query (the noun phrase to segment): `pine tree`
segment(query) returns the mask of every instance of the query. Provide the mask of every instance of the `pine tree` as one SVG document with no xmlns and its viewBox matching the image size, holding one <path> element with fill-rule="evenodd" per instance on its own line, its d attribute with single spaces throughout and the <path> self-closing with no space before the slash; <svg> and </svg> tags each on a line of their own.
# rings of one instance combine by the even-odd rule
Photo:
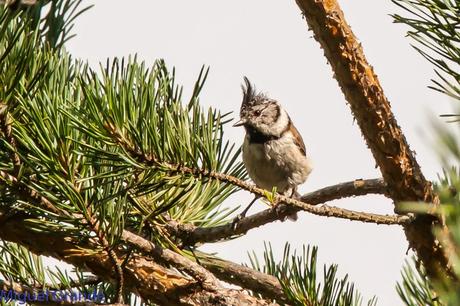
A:
<svg viewBox="0 0 460 306">
<path fill-rule="evenodd" d="M 420 263 L 418 258 L 408 261 L 403 271 L 403 282 L 397 286 L 398 293 L 406 305 L 460 305 L 460 288 L 459 284 L 460 274 L 458 267 L 460 256 L 459 252 L 460 240 L 460 200 L 458 192 L 460 185 L 460 173 L 457 165 L 460 160 L 458 138 L 453 131 L 439 125 L 434 127 L 438 135 L 438 143 L 440 156 L 443 161 L 443 170 L 434 186 L 441 205 L 433 211 L 430 207 L 423 207 L 406 204 L 408 210 L 415 210 L 421 213 L 435 214 L 444 219 L 447 226 L 447 231 L 439 226 L 432 228 L 442 245 L 450 265 L 448 273 L 428 274 L 424 266 Z M 407 35 L 415 41 L 414 46 L 419 53 L 434 65 L 436 77 L 431 88 L 450 97 L 455 101 L 460 101 L 460 2 L 455 0 L 393 0 L 393 2 L 403 9 L 406 14 L 402 15 L 394 14 L 395 21 L 408 25 L 410 29 Z M 442 116 L 453 119 L 457 123 L 458 114 L 447 114 Z"/>
<path fill-rule="evenodd" d="M 200 244 L 238 238 L 254 228 L 286 217 L 296 211 L 366 222 L 401 225 L 424 267 L 419 274 L 407 267 L 405 282 L 399 289 L 406 303 L 411 306 L 414 291 L 426 300 L 434 300 L 451 289 L 449 281 L 457 275 L 452 267 L 451 244 L 438 247 L 438 240 L 446 243 L 446 228 L 455 237 L 455 213 L 447 213 L 447 227 L 443 222 L 444 210 L 438 207 L 438 194 L 443 204 L 454 196 L 452 190 L 460 180 L 449 171 L 434 191 L 425 179 L 394 117 L 377 79 L 335 1 L 297 1 L 310 27 L 323 48 L 356 119 L 382 173 L 383 179 L 358 180 L 326 187 L 302 196 L 298 201 L 249 184 L 244 167 L 240 161 L 240 149 L 223 135 L 231 115 L 200 107 L 199 96 L 204 87 L 208 71 L 205 67 L 200 71 L 190 97 L 183 97 L 182 87 L 175 83 L 175 71 L 160 59 L 151 68 L 134 56 L 109 61 L 96 70 L 69 55 L 64 45 L 72 36 L 72 24 L 86 9 L 80 0 L 26 1 L 5 1 L 0 12 L 0 301 L 5 304 L 13 299 L 32 303 L 77 304 L 83 302 L 114 304 L 196 305 L 376 305 L 376 298 L 365 302 L 346 276 L 338 279 L 336 265 L 324 267 L 322 277 L 317 278 L 317 248 L 305 246 L 302 252 L 292 251 L 287 242 L 282 259 L 275 259 L 271 247 L 267 245 L 263 260 L 250 254 L 251 267 L 227 261 L 198 250 Z M 321 205 L 331 200 L 372 193 L 384 194 L 395 201 L 422 201 L 436 204 L 418 205 L 407 214 L 398 206 L 398 215 L 385 216 Z M 237 208 L 225 209 L 220 205 L 238 189 L 263 197 L 272 207 L 232 224 L 232 216 Z M 44 264 L 44 255 L 65 261 L 71 268 L 54 269 Z M 440 89 L 454 96 L 460 92 L 440 74 L 445 83 L 435 83 Z M 459 79 L 432 57 L 427 56 L 444 72 Z M 228 288 L 222 281 L 239 286 L 244 290 Z M 455 4 L 447 7 L 460 11 Z M 439 212 L 428 214 L 432 207 Z"/>
</svg>

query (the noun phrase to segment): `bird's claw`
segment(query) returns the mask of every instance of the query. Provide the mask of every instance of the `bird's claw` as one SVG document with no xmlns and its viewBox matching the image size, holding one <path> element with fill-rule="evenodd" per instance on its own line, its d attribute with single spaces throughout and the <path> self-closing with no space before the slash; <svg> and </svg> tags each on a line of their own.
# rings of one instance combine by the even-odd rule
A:
<svg viewBox="0 0 460 306">
<path fill-rule="evenodd" d="M 298 219 L 297 212 L 291 209 L 293 208 L 286 205 L 287 204 L 278 203 L 272 208 L 278 217 L 281 222 L 285 222 L 287 220 L 295 221 Z"/>
<path fill-rule="evenodd" d="M 276 213 L 278 217 L 282 215 L 282 214 L 285 210 L 285 205 L 281 204 L 282 203 L 278 203 L 273 206 L 273 209 L 275 213 Z"/>
<path fill-rule="evenodd" d="M 234 229 L 235 231 L 239 224 L 239 223 L 244 217 L 244 215 L 243 214 L 239 214 L 233 219 L 232 223 L 232 227 L 233 231 Z"/>
</svg>

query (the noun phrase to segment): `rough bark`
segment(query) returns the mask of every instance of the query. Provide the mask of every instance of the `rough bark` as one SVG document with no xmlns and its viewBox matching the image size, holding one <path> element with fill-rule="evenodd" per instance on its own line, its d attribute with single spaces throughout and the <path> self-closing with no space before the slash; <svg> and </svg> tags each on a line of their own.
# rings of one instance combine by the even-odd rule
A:
<svg viewBox="0 0 460 306">
<path fill-rule="evenodd" d="M 397 123 L 390 106 L 377 77 L 374 72 L 372 67 L 367 61 L 360 44 L 347 23 L 337 1 L 333 0 L 296 0 L 315 38 L 321 45 L 356 120 L 361 130 L 362 134 L 378 165 L 388 188 L 389 196 L 397 203 L 403 201 L 422 201 L 430 203 L 437 203 L 438 199 L 434 193 L 431 185 L 423 175 L 413 153 L 409 147 L 404 135 Z M 432 225 L 441 223 L 434 216 L 418 216 L 410 223 L 404 226 L 405 231 L 410 247 L 414 249 L 424 264 L 429 275 L 434 277 L 441 271 L 448 271 L 448 261 L 444 253 L 432 231 Z"/>
<path fill-rule="evenodd" d="M 202 286 L 211 290 L 216 286 L 216 277 L 228 283 L 233 284 L 260 294 L 264 298 L 287 302 L 287 300 L 280 283 L 276 277 L 266 274 L 244 266 L 215 257 L 197 250 L 194 253 L 197 259 L 197 263 L 168 249 L 164 249 L 141 237 L 125 230 L 122 235 L 122 240 L 128 243 L 135 248 L 148 254 L 152 254 L 154 258 L 167 263 L 173 265 L 178 269 L 186 272 L 200 281 Z"/>
<path fill-rule="evenodd" d="M 172 270 L 159 265 L 150 258 L 136 254 L 131 254 L 124 264 L 124 277 L 126 281 L 126 289 L 139 295 L 144 299 L 162 305 L 277 305 L 268 301 L 253 297 L 241 290 L 228 289 L 217 285 L 212 289 L 202 287 L 200 283 L 184 276 Z M 95 274 L 104 279 L 115 283 L 117 277 L 110 259 L 105 252 L 94 252 L 97 248 L 97 244 L 90 240 L 84 241 L 57 233 L 50 233 L 34 230 L 32 226 L 27 226 L 27 215 L 20 216 L 16 214 L 11 216 L 4 212 L 0 212 L 0 237 L 5 240 L 18 243 L 29 248 L 33 252 L 40 255 L 51 256 Z M 118 257 L 122 258 L 123 254 L 117 252 Z"/>
<path fill-rule="evenodd" d="M 242 219 L 236 224 L 236 228 L 233 223 L 226 224 L 213 227 L 197 227 L 190 224 L 183 224 L 173 221 L 168 222 L 166 226 L 169 232 L 181 240 L 182 244 L 187 245 L 192 245 L 205 242 L 213 242 L 221 240 L 233 238 L 246 233 L 250 230 L 277 220 L 283 220 L 288 216 L 305 209 L 301 205 L 306 205 L 305 210 L 311 212 L 330 217 L 341 217 L 350 220 L 357 220 L 363 222 L 370 222 L 380 224 L 402 224 L 411 220 L 406 216 L 387 216 L 361 212 L 352 211 L 340 208 L 323 205 L 317 208 L 312 206 L 347 197 L 359 196 L 369 194 L 386 194 L 386 186 L 382 179 L 374 179 L 364 180 L 360 179 L 325 187 L 301 196 L 300 200 L 294 205 L 280 203 L 276 207 L 268 209 Z"/>
<path fill-rule="evenodd" d="M 200 264 L 213 273 L 220 279 L 234 285 L 249 289 L 257 293 L 266 298 L 271 298 L 281 302 L 288 303 L 288 301 L 284 293 L 281 285 L 277 278 L 275 277 L 235 263 L 200 253 L 196 252 L 199 258 Z"/>
</svg>

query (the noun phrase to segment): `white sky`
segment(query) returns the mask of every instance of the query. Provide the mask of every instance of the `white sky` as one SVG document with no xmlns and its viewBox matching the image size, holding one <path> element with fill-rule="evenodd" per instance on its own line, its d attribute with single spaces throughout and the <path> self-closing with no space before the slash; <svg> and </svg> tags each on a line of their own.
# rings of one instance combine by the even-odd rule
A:
<svg viewBox="0 0 460 306">
<path fill-rule="evenodd" d="M 68 50 L 76 57 L 87 60 L 94 66 L 108 57 L 125 56 L 135 53 L 149 64 L 159 58 L 164 58 L 170 67 L 175 66 L 179 84 L 183 84 L 186 97 L 191 91 L 202 64 L 211 66 L 210 75 L 201 96 L 202 105 L 238 113 L 241 100 L 240 85 L 245 74 L 261 90 L 280 101 L 288 111 L 303 137 L 315 167 L 309 179 L 300 189 L 302 193 L 353 179 L 380 177 L 379 172 L 356 124 L 318 43 L 313 39 L 294 1 L 254 0 L 216 1 L 209 0 L 177 1 L 142 1 L 98 0 L 85 3 L 96 3 L 95 7 L 78 19 L 75 29 L 76 37 L 68 43 Z M 319 245 L 319 263 L 338 263 L 341 275 L 347 273 L 367 299 L 376 294 L 380 305 L 402 305 L 394 288 L 406 255 L 407 243 L 401 227 L 368 224 L 315 216 L 302 212 L 297 222 L 277 222 L 252 231 L 244 237 L 233 241 L 205 246 L 204 250 L 217 252 L 221 257 L 238 262 L 247 262 L 247 251 L 255 250 L 258 254 L 262 253 L 264 241 L 270 242 L 280 257 L 286 240 L 300 250 L 302 244 Z M 429 114 L 442 114 L 450 111 L 449 99 L 426 88 L 434 74 L 431 65 L 411 48 L 405 34 L 405 26 L 393 24 L 389 14 L 397 10 L 390 1 L 341 0 L 347 20 L 362 43 L 366 55 L 378 75 L 398 121 L 428 178 L 434 179 L 440 169 L 430 141 Z M 388 214 L 393 213 L 392 202 L 380 196 L 368 196 L 359 198 L 337 201 L 331 204 L 356 210 Z M 246 193 L 241 192 L 228 201 L 228 205 L 246 205 L 252 197 Z M 226 133 L 231 140 L 241 144 L 244 130 L 227 126 Z M 251 212 L 265 208 L 260 203 Z"/>
</svg>

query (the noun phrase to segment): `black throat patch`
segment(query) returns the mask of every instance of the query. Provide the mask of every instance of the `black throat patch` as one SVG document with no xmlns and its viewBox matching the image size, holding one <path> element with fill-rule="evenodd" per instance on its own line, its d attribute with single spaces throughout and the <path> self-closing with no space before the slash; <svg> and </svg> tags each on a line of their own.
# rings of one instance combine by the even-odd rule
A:
<svg viewBox="0 0 460 306">
<path fill-rule="evenodd" d="M 255 144 L 263 144 L 271 140 L 275 140 L 280 138 L 280 136 L 272 135 L 268 135 L 261 132 L 251 127 L 246 127 L 247 134 L 249 135 L 249 142 Z"/>
<path fill-rule="evenodd" d="M 249 142 L 253 144 L 263 144 L 269 141 L 274 140 L 280 139 L 281 137 L 291 129 L 292 123 L 290 119 L 287 125 L 283 131 L 281 132 L 280 136 L 266 134 L 250 126 L 245 126 L 246 133 L 249 135 Z"/>
</svg>

